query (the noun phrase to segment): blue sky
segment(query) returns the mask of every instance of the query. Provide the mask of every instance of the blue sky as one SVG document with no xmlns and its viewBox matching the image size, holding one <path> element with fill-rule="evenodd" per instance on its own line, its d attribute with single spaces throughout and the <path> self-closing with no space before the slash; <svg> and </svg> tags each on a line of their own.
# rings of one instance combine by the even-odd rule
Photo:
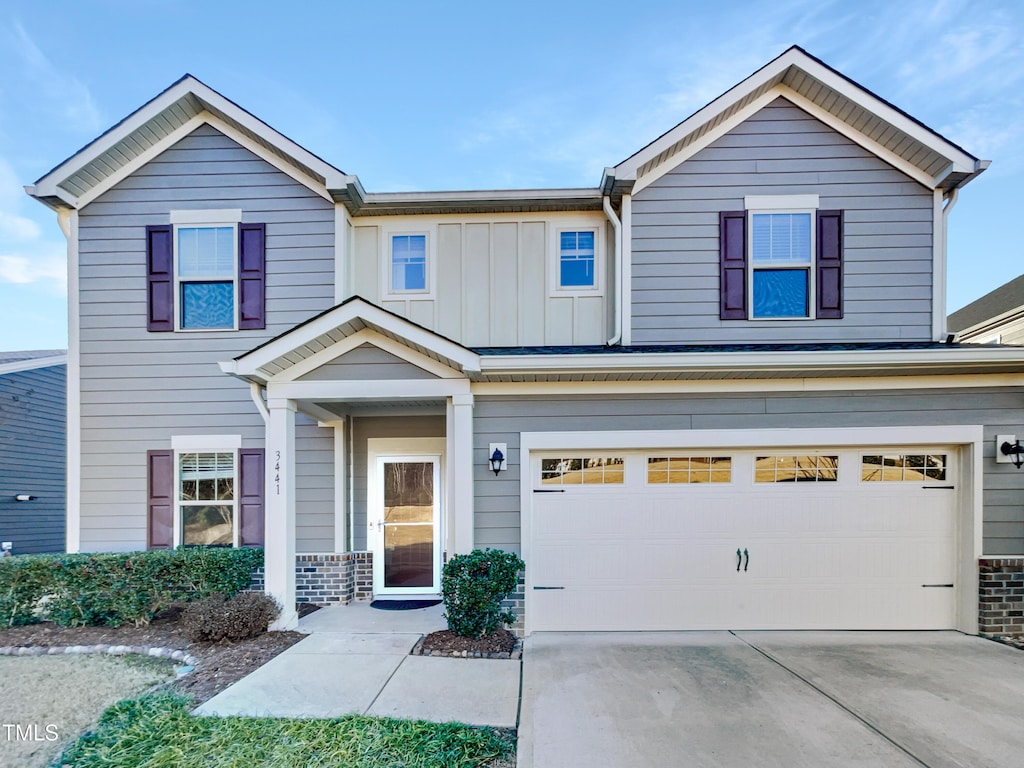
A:
<svg viewBox="0 0 1024 768">
<path fill-rule="evenodd" d="M 356 173 L 369 191 L 526 187 L 595 186 L 604 167 L 614 165 L 795 43 L 978 156 L 994 161 L 991 168 L 965 189 L 951 217 L 948 309 L 956 309 L 1024 271 L 1020 226 L 1024 179 L 1024 7 L 1018 0 L 965 0 L 709 2 L 474 2 L 278 3 L 171 0 L 86 0 L 58 5 L 8 0 L 0 11 L 0 349 L 56 348 L 66 346 L 65 245 L 54 214 L 22 193 L 23 188 L 188 71 L 346 173 Z"/>
</svg>

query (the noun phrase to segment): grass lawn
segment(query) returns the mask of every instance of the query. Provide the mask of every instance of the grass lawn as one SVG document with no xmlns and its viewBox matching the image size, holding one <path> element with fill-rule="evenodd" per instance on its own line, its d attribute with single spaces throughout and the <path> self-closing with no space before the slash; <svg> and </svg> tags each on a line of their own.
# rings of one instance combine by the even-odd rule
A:
<svg viewBox="0 0 1024 768">
<path fill-rule="evenodd" d="M 347 768 L 503 768 L 514 765 L 514 735 L 496 730 L 457 725 L 352 716 L 335 719 L 292 720 L 288 719 L 190 716 L 191 699 L 173 692 L 158 692 L 114 705 L 104 714 L 97 728 L 70 747 L 63 757 L 63 763 L 78 768 L 260 768 L 300 768 L 306 766 L 337 766 Z"/>
<path fill-rule="evenodd" d="M 125 697 L 134 696 L 155 684 L 173 678 L 173 664 L 142 657 L 118 657 L 87 655 L 67 656 L 0 657 L 0 765 L 32 768 L 50 765 L 62 747 L 96 722 L 107 707 Z"/>
</svg>

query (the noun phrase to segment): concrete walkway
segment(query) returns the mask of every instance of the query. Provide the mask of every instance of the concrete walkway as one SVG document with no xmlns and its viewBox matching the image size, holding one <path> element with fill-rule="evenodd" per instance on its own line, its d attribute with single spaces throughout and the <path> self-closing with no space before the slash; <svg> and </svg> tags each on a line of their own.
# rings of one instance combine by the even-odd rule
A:
<svg viewBox="0 0 1024 768">
<path fill-rule="evenodd" d="M 524 650 L 523 698 L 518 751 L 518 768 L 689 766 L 817 768 L 860 766 L 867 768 L 1003 766 L 1024 765 L 1024 730 L 1019 726 L 1024 705 L 1024 652 L 956 632 L 666 632 L 658 633 L 539 633 L 527 638 Z"/>
<path fill-rule="evenodd" d="M 310 718 L 330 718 L 353 714 L 507 727 L 517 726 L 521 667 L 520 660 L 460 659 L 413 656 L 408 654 L 422 635 L 445 628 L 442 606 L 409 611 L 382 611 L 363 604 L 319 610 L 301 620 L 299 630 L 311 635 L 197 708 L 193 714 Z"/>
</svg>

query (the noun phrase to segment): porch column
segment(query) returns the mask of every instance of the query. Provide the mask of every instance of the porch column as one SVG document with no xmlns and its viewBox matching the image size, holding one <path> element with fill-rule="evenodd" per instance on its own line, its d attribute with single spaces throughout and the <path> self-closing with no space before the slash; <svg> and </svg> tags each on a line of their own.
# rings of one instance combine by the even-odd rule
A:
<svg viewBox="0 0 1024 768">
<path fill-rule="evenodd" d="M 295 605 L 296 592 L 295 579 L 296 558 L 295 471 L 294 449 L 295 445 L 295 421 L 296 405 L 293 400 L 268 398 L 269 417 L 266 428 L 265 581 L 265 592 L 277 600 L 282 607 L 280 617 L 271 625 L 270 630 L 296 629 L 298 621 Z"/>
<path fill-rule="evenodd" d="M 474 481 L 473 436 L 473 394 L 455 394 L 448 400 L 447 431 L 449 554 L 466 554 L 474 548 Z"/>
</svg>

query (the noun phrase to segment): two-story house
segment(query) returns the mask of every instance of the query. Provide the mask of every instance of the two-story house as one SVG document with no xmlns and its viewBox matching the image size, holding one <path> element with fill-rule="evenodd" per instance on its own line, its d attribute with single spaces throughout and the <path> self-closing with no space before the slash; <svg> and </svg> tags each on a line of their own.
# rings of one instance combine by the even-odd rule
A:
<svg viewBox="0 0 1024 768">
<path fill-rule="evenodd" d="M 738 628 L 979 629 L 979 570 L 989 558 L 1024 554 L 1024 475 L 997 446 L 1024 436 L 1024 349 L 948 344 L 945 329 L 946 229 L 956 194 L 988 164 L 795 46 L 606 173 L 596 188 L 375 193 L 188 75 L 27 188 L 56 212 L 68 239 L 70 286 L 68 551 L 123 550 L 197 544 L 266 547 L 265 588 L 286 607 L 278 626 L 294 626 L 294 599 L 346 602 L 356 597 L 437 594 L 443 558 L 481 546 L 519 551 L 527 564 L 522 598 L 526 631 Z M 982 628 L 1023 620 L 988 602 Z"/>
</svg>

